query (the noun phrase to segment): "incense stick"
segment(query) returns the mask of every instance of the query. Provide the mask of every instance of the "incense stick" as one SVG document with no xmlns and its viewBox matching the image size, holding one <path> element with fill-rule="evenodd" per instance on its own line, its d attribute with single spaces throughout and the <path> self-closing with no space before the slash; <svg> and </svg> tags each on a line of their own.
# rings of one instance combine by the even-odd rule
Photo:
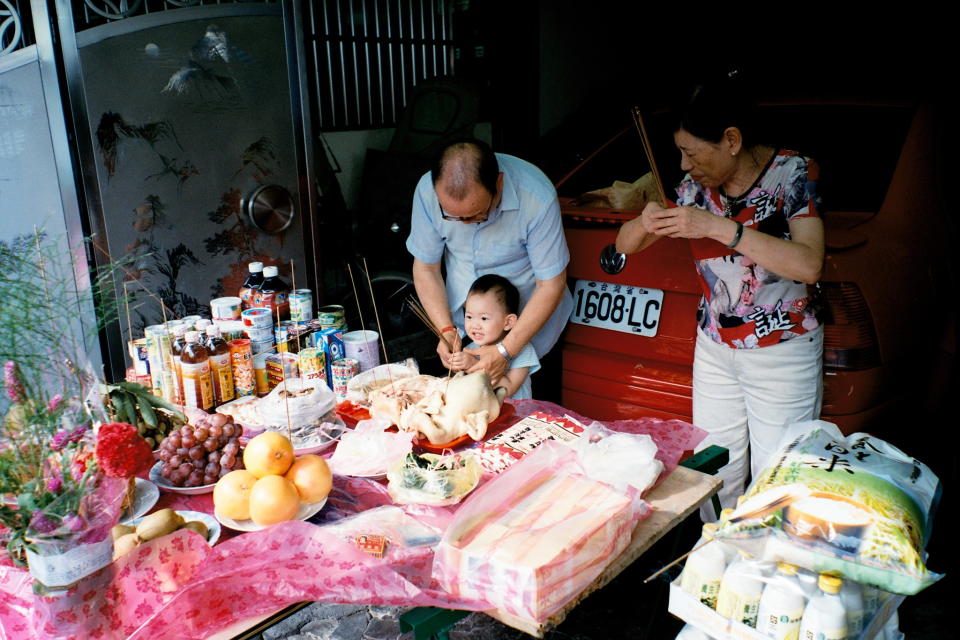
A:
<svg viewBox="0 0 960 640">
<path fill-rule="evenodd" d="M 644 150 L 646 156 L 655 182 L 662 206 L 667 206 L 667 201 L 661 177 L 657 167 L 652 148 L 642 115 L 640 108 L 635 106 L 632 110 L 632 115 L 640 135 Z"/>
<path fill-rule="evenodd" d="M 294 260 L 290 258 L 290 264 L 292 287 L 294 294 L 296 291 L 295 275 Z M 299 328 L 296 334 L 297 347 L 298 353 L 301 349 L 300 334 Z M 288 306 L 290 306 L 290 301 L 288 296 Z M 312 296 L 311 298 L 311 308 L 312 306 Z M 311 312 L 311 318 L 312 316 L 312 310 Z M 289 336 L 288 341 L 289 343 Z M 292 311 L 292 305 L 291 308 Z"/>
<path fill-rule="evenodd" d="M 284 357 L 284 353 L 289 353 L 289 351 L 281 351 L 277 343 L 278 350 L 277 355 L 279 355 L 281 372 L 281 380 L 284 387 L 285 395 L 283 396 L 286 413 L 287 423 L 287 436 L 291 443 L 293 442 L 291 422 L 290 418 L 288 401 L 289 395 L 289 391 L 287 387 L 285 374 L 286 364 Z M 277 326 L 279 329 L 280 323 L 280 314 L 279 305 L 275 305 L 275 309 L 277 318 Z M 283 341 L 289 344 L 289 337 Z M 273 303 L 276 304 L 276 298 Z"/>
<path fill-rule="evenodd" d="M 358 292 L 350 263 L 348 261 L 347 265 L 348 273 L 350 278 L 354 296 L 357 305 L 358 313 L 361 325 L 361 331 L 366 331 L 366 325 L 364 321 Z M 377 375 L 374 367 L 373 370 L 373 382 L 376 383 Z M 375 301 L 374 306 L 375 308 Z M 345 352 L 345 345 L 344 350 Z"/>
<path fill-rule="evenodd" d="M 388 365 L 389 361 L 385 345 L 385 339 L 379 318 L 378 311 L 371 280 L 369 275 L 369 271 L 365 257 L 363 257 L 363 265 L 367 281 L 370 294 L 376 322 L 380 339 L 380 343 L 384 358 L 384 363 Z"/>
<path fill-rule="evenodd" d="M 657 571 L 642 582 L 646 584 L 682 561 L 694 552 L 700 549 L 714 540 L 713 538 L 709 538 L 689 551 L 685 553 Z"/>
</svg>

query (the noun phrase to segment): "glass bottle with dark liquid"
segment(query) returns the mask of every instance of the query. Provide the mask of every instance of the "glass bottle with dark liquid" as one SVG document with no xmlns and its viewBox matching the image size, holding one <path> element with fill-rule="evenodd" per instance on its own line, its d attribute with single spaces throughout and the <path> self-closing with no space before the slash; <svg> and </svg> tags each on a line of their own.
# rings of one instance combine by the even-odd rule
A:
<svg viewBox="0 0 960 640">
<path fill-rule="evenodd" d="M 263 272 L 264 267 L 262 262 L 251 262 L 248 266 L 249 274 L 239 290 L 238 295 L 241 300 L 241 309 L 247 309 L 256 306 L 254 302 L 256 294 L 264 280 Z"/>
<path fill-rule="evenodd" d="M 289 319 L 289 294 L 291 289 L 290 285 L 280 278 L 277 266 L 266 266 L 263 271 L 264 279 L 255 298 L 257 307 L 270 308 L 275 324 L 277 324 L 278 312 L 280 321 Z"/>
</svg>

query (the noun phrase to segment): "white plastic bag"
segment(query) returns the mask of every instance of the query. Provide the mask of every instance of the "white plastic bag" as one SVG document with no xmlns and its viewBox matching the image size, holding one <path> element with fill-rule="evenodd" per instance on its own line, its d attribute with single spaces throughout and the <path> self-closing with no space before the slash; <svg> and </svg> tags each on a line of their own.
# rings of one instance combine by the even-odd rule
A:
<svg viewBox="0 0 960 640">
<path fill-rule="evenodd" d="M 594 422 L 581 437 L 570 443 L 573 449 L 578 453 L 579 461 L 587 475 L 622 490 L 628 485 L 635 487 L 642 494 L 654 484 L 665 467 L 655 456 L 659 448 L 648 434 L 635 434 L 613 431 L 605 427 L 600 422 Z"/>
<path fill-rule="evenodd" d="M 266 396 L 258 401 L 258 410 L 266 425 L 284 425 L 301 426 L 321 423 L 325 415 L 336 406 L 336 396 L 322 380 L 304 380 L 300 378 L 290 378 L 279 384 Z"/>
</svg>

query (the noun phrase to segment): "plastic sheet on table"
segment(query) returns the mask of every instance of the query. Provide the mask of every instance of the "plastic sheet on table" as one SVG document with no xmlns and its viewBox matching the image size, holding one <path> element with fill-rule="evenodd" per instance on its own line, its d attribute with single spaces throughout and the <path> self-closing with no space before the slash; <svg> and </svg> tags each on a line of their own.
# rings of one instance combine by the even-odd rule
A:
<svg viewBox="0 0 960 640">
<path fill-rule="evenodd" d="M 629 433 L 650 435 L 658 447 L 656 458 L 664 464 L 663 478 L 673 470 L 683 458 L 684 452 L 691 451 L 706 437 L 707 433 L 687 422 L 675 419 L 665 420 L 644 417 L 626 420 L 598 421 L 610 430 Z M 518 419 L 537 411 L 556 416 L 569 416 L 587 427 L 597 420 L 586 417 L 550 402 L 535 400 L 511 400 L 515 407 Z"/>
<path fill-rule="evenodd" d="M 321 528 L 305 522 L 286 522 L 222 542 L 211 549 L 198 534 L 184 530 L 145 544 L 62 594 L 43 598 L 33 595 L 29 574 L 13 567 L 0 567 L 0 639 L 30 640 L 34 638 L 72 639 L 127 638 L 131 640 L 188 640 L 205 638 L 236 621 L 273 612 L 298 601 L 313 601 L 402 606 L 424 605 L 471 610 L 487 610 L 491 604 L 477 599 L 461 598 L 418 586 L 396 571 L 388 561 L 371 556 Z"/>
</svg>

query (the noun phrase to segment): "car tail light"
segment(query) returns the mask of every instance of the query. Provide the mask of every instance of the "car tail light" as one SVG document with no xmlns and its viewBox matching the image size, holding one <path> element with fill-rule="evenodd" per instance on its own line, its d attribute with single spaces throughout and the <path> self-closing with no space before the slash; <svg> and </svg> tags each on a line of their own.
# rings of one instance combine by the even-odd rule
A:
<svg viewBox="0 0 960 640">
<path fill-rule="evenodd" d="M 850 370 L 859 370 L 878 366 L 880 362 L 879 346 L 873 320 L 865 299 L 857 285 L 850 282 L 826 282 L 820 284 L 825 306 L 824 349 L 824 365 L 830 368 Z"/>
</svg>

